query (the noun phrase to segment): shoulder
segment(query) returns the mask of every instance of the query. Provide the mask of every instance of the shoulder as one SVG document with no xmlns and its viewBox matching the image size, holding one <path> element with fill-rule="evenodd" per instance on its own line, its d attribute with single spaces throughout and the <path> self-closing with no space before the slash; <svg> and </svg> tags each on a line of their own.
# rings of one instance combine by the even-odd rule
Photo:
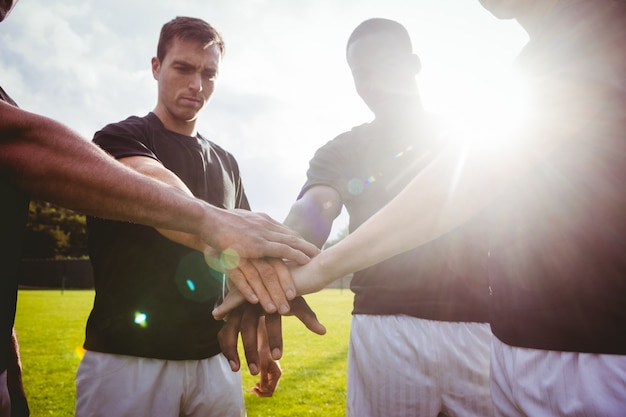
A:
<svg viewBox="0 0 626 417">
<path fill-rule="evenodd" d="M 365 123 L 354 127 L 350 130 L 342 133 L 338 135 L 334 138 L 318 149 L 317 153 L 329 151 L 340 151 L 345 150 L 354 151 L 355 147 L 360 143 L 367 140 L 371 127 L 369 123 Z"/>
<path fill-rule="evenodd" d="M 103 135 L 110 136 L 131 136 L 136 138 L 139 133 L 154 128 L 154 122 L 149 119 L 149 116 L 140 117 L 136 116 L 131 116 L 118 122 L 108 124 L 95 134 L 95 138 Z"/>
<path fill-rule="evenodd" d="M 157 125 L 146 116 L 143 117 L 131 116 L 126 119 L 119 122 L 108 124 L 94 135 L 93 142 L 116 158 L 120 158 L 130 156 L 146 156 L 157 159 L 154 152 L 154 140 L 162 135 L 157 134 L 159 129 Z"/>
</svg>

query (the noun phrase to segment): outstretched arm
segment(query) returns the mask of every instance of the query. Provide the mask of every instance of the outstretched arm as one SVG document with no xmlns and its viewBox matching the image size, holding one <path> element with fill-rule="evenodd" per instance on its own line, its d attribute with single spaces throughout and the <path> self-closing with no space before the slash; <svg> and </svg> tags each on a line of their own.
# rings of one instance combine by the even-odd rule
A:
<svg viewBox="0 0 626 417">
<path fill-rule="evenodd" d="M 202 241 L 219 251 L 230 249 L 242 257 L 261 258 L 266 256 L 290 259 L 303 264 L 317 253 L 318 249 L 284 226 L 265 215 L 241 210 L 223 210 L 187 195 L 179 189 L 140 174 L 120 164 L 100 149 L 65 126 L 51 119 L 28 112 L 4 102 L 0 102 L 0 173 L 30 195 L 92 215 L 118 220 L 134 222 L 162 228 L 176 230 L 199 235 Z"/>
<path fill-rule="evenodd" d="M 546 84 L 539 80 L 531 90 L 542 94 L 527 106 L 532 110 L 521 127 L 514 134 L 494 140 L 454 141 L 391 202 L 339 243 L 321 253 L 308 264 L 291 270 L 299 295 L 319 291 L 328 283 L 346 274 L 366 268 L 405 251 L 432 241 L 467 221 L 489 205 L 497 194 L 511 186 L 521 176 L 532 169 L 558 148 L 576 140 L 590 123 L 601 123 L 612 118 L 623 118 L 623 108 L 609 86 L 573 84 L 567 80 L 551 80 Z"/>
<path fill-rule="evenodd" d="M 614 99 L 609 90 L 599 85 L 573 85 L 565 80 L 558 82 L 551 80 L 550 85 L 536 85 L 536 90 L 542 93 L 541 100 L 532 104 L 533 113 L 522 128 L 510 137 L 492 141 L 453 142 L 393 200 L 342 241 L 323 252 L 306 265 L 292 269 L 292 277 L 300 295 L 318 291 L 334 280 L 348 274 L 371 266 L 397 254 L 432 241 L 469 220 L 486 207 L 498 193 L 512 185 L 521 175 L 530 170 L 557 148 L 572 140 L 602 113 L 619 111 L 620 107 L 611 104 Z M 227 299 L 213 314 L 219 317 L 226 313 L 240 302 L 234 293 L 231 300 Z M 609 117 L 623 117 L 622 113 Z"/>
</svg>

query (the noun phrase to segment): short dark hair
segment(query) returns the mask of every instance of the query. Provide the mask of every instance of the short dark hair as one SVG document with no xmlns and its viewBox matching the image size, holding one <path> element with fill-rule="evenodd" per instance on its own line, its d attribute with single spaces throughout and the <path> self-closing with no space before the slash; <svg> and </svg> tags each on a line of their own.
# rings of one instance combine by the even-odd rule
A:
<svg viewBox="0 0 626 417">
<path fill-rule="evenodd" d="M 380 32 L 385 32 L 394 36 L 398 43 L 400 50 L 409 54 L 413 54 L 413 48 L 409 33 L 403 25 L 396 21 L 383 18 L 371 18 L 360 23 L 353 31 L 348 40 L 346 47 L 346 54 L 350 45 L 357 40 L 369 34 Z"/>
<path fill-rule="evenodd" d="M 225 54 L 225 45 L 221 34 L 207 22 L 201 19 L 190 17 L 183 17 L 179 16 L 163 25 L 160 34 L 157 50 L 157 58 L 162 62 L 173 39 L 181 39 L 195 41 L 203 44 L 206 46 L 213 45 L 217 45 L 222 56 Z"/>
</svg>

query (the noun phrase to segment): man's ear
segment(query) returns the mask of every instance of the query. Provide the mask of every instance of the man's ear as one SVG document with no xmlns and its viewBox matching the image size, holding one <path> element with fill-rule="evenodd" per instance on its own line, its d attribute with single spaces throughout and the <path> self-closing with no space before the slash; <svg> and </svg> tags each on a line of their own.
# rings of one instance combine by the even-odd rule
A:
<svg viewBox="0 0 626 417">
<path fill-rule="evenodd" d="M 160 62 L 158 58 L 157 57 L 153 57 L 151 60 L 151 64 L 153 77 L 155 80 L 158 80 L 158 76 L 160 69 Z"/>
</svg>

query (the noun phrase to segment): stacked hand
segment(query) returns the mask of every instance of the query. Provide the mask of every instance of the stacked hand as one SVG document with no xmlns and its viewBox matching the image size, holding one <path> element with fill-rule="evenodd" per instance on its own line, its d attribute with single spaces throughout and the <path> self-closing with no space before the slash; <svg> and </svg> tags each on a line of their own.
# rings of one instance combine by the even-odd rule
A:
<svg viewBox="0 0 626 417">
<path fill-rule="evenodd" d="M 240 332 L 248 366 L 253 375 L 263 370 L 257 365 L 261 363 L 258 344 L 259 336 L 258 331 L 260 318 L 265 317 L 266 334 L 261 336 L 267 339 L 269 354 L 275 361 L 282 357 L 283 344 L 282 335 L 282 316 L 278 314 L 266 314 L 260 306 L 255 304 L 245 303 L 232 311 L 229 315 L 227 320 L 218 337 L 222 351 L 228 360 L 233 371 L 240 370 L 239 356 L 237 348 L 238 336 Z M 297 297 L 290 302 L 290 315 L 296 316 L 308 329 L 317 334 L 322 335 L 326 333 L 326 329 L 318 320 L 314 312 L 302 297 Z M 238 292 L 235 288 L 230 294 Z"/>
<path fill-rule="evenodd" d="M 226 323 L 218 335 L 218 339 L 223 353 L 228 360 L 232 370 L 236 371 L 240 369 L 238 346 L 238 337 L 240 333 L 249 370 L 252 375 L 261 374 L 260 381 L 250 390 L 258 396 L 267 397 L 272 396 L 282 373 L 278 360 L 282 357 L 283 351 L 282 328 L 282 315 L 294 315 L 311 331 L 320 335 L 325 334 L 326 329 L 317 319 L 316 315 L 302 297 L 296 297 L 296 286 L 293 281 L 291 271 L 295 270 L 302 271 L 300 267 L 291 262 L 288 267 L 283 261 L 275 258 L 251 259 L 235 259 L 226 268 L 231 288 L 223 303 L 213 311 L 215 319 L 226 319 Z M 214 253 L 205 253 L 210 265 L 214 260 Z M 309 285 L 306 290 L 313 288 Z"/>
</svg>

